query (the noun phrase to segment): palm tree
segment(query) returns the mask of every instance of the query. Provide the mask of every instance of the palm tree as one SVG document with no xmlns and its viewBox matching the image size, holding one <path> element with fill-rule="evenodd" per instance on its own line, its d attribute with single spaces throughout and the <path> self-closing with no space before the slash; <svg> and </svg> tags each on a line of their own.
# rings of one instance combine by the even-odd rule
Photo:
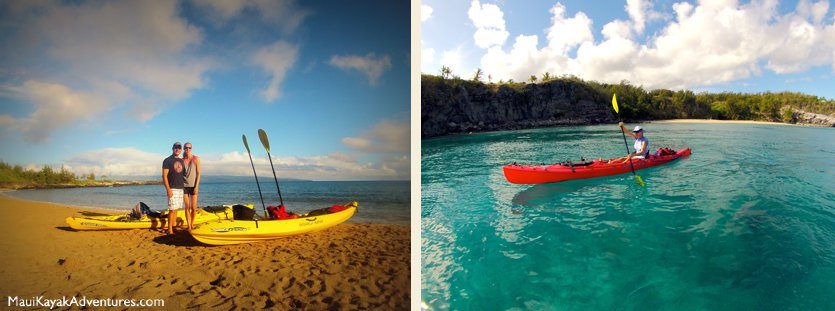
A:
<svg viewBox="0 0 835 311">
<path fill-rule="evenodd" d="M 552 78 L 549 72 L 545 72 L 543 75 L 542 80 L 543 82 L 547 82 L 548 81 Z"/>
<path fill-rule="evenodd" d="M 529 79 L 530 82 L 532 83 L 536 83 L 537 79 L 538 78 L 534 75 L 531 75 Z"/>
<path fill-rule="evenodd" d="M 451 75 L 451 71 L 449 67 L 445 66 L 442 66 L 442 68 L 440 70 L 442 78 L 447 79 Z"/>
<path fill-rule="evenodd" d="M 483 75 L 483 71 L 479 68 L 478 67 L 473 77 L 473 81 L 480 81 Z"/>
</svg>

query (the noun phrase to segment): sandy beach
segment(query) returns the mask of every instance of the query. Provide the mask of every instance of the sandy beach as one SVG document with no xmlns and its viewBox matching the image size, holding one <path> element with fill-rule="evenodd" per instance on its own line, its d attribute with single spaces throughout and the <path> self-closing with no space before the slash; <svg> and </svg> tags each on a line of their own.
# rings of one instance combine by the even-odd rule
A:
<svg viewBox="0 0 835 311">
<path fill-rule="evenodd" d="M 759 124 L 776 125 L 797 126 L 801 126 L 803 125 L 777 122 L 760 121 L 744 120 L 727 120 L 705 119 L 671 119 L 667 120 L 660 120 L 648 121 L 645 123 L 721 123 L 744 124 Z"/>
<path fill-rule="evenodd" d="M 273 308 L 278 309 L 346 309 L 397 310 L 408 309 L 410 298 L 410 246 L 409 227 L 404 225 L 360 224 L 342 224 L 323 231 L 260 243 L 217 247 L 203 246 L 182 230 L 172 236 L 149 230 L 90 232 L 75 231 L 67 227 L 63 219 L 83 210 L 75 207 L 22 200 L 0 194 L 0 233 L 4 238 L 0 240 L 0 295 L 5 300 L 10 296 L 26 300 L 39 295 L 49 299 L 76 297 L 124 299 L 164 299 L 164 309 L 181 309 L 188 308 L 220 310 Z M 8 308 L 6 300 L 0 305 Z"/>
</svg>

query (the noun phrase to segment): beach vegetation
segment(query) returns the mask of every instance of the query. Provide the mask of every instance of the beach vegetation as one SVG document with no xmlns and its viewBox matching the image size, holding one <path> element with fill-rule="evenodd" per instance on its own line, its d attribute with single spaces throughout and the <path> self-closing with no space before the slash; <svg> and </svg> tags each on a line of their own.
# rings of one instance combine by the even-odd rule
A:
<svg viewBox="0 0 835 311">
<path fill-rule="evenodd" d="M 39 170 L 31 169 L 25 169 L 19 165 L 15 165 L 13 166 L 3 161 L 0 161 L 0 183 L 29 183 L 48 184 L 69 183 L 76 180 L 75 174 L 63 166 L 58 170 L 53 169 L 51 166 L 45 165 Z"/>
<path fill-rule="evenodd" d="M 56 169 L 49 165 L 45 165 L 39 169 L 24 168 L 19 165 L 12 165 L 0 160 L 0 188 L 16 189 L 39 188 L 54 188 L 77 187 L 146 184 L 156 184 L 161 182 L 159 180 L 143 181 L 112 181 L 107 179 L 107 176 L 102 176 L 97 180 L 95 173 L 83 174 L 77 174 L 62 165 L 60 169 Z"/>
<path fill-rule="evenodd" d="M 481 81 L 483 75 L 483 71 L 479 68 L 477 68 L 472 79 L 474 81 Z"/>
<path fill-rule="evenodd" d="M 448 79 L 452 73 L 450 68 L 446 66 L 442 66 L 440 70 L 441 76 L 444 79 Z"/>
<path fill-rule="evenodd" d="M 795 119 L 795 110 L 828 115 L 835 114 L 835 100 L 796 92 L 771 92 L 749 93 L 724 92 L 718 93 L 696 93 L 690 90 L 673 90 L 663 89 L 647 90 L 626 80 L 616 84 L 610 84 L 587 80 L 572 75 L 554 76 L 546 71 L 539 80 L 533 75 L 524 84 L 510 80 L 500 80 L 496 83 L 484 83 L 480 81 L 448 80 L 444 77 L 422 74 L 422 100 L 448 98 L 462 88 L 471 96 L 483 96 L 482 89 L 494 94 L 505 91 L 525 97 L 547 88 L 551 85 L 563 85 L 562 89 L 573 92 L 570 96 L 574 99 L 597 102 L 601 105 L 609 105 L 604 99 L 611 98 L 611 94 L 616 93 L 621 104 L 621 115 L 628 120 L 695 119 L 748 120 L 792 123 Z M 441 73 L 450 74 L 449 69 L 444 66 Z M 512 94 L 503 94 L 503 99 Z M 488 80 L 492 82 L 492 76 L 488 75 Z"/>
</svg>

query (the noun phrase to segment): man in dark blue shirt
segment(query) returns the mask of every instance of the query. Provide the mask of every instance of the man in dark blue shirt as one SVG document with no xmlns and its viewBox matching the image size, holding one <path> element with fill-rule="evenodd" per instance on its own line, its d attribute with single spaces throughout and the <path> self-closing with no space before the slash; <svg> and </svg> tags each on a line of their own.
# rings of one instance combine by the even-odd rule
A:
<svg viewBox="0 0 835 311">
<path fill-rule="evenodd" d="M 184 204 L 183 187 L 184 189 L 184 163 L 180 156 L 182 149 L 182 144 L 179 142 L 175 142 L 172 148 L 172 155 L 168 157 L 163 161 L 162 172 L 163 183 L 167 191 L 169 215 L 168 218 L 168 233 L 173 235 L 173 226 L 176 222 L 177 214 L 177 210 L 182 209 Z"/>
</svg>

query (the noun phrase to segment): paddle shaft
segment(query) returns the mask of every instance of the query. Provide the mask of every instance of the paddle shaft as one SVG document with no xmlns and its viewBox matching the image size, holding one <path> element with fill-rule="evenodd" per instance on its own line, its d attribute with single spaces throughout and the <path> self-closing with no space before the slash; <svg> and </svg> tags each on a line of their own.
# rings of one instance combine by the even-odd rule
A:
<svg viewBox="0 0 835 311">
<path fill-rule="evenodd" d="M 270 161 L 271 167 L 273 172 L 274 178 L 278 193 L 280 201 L 280 204 L 283 205 L 283 199 L 280 190 L 275 171 L 272 160 L 271 161 L 271 156 L 268 150 L 268 157 Z"/>
<path fill-rule="evenodd" d="M 251 154 L 248 149 L 248 153 L 249 157 L 252 167 L 258 189 L 260 200 L 261 198 L 262 205 L 265 215 L 268 215 L 267 212 L 266 206 L 263 199 L 262 193 L 260 188 L 260 184 L 258 181 L 257 175 L 256 171 L 254 167 L 254 163 L 252 159 Z"/>
<path fill-rule="evenodd" d="M 619 126 L 623 136 L 623 138 L 627 152 L 627 156 L 630 152 L 628 147 L 628 143 L 625 137 L 625 132 L 624 132 L 622 127 Z M 636 175 L 632 161 L 631 157 L 629 157 L 630 167 L 633 174 L 634 175 Z"/>
</svg>

